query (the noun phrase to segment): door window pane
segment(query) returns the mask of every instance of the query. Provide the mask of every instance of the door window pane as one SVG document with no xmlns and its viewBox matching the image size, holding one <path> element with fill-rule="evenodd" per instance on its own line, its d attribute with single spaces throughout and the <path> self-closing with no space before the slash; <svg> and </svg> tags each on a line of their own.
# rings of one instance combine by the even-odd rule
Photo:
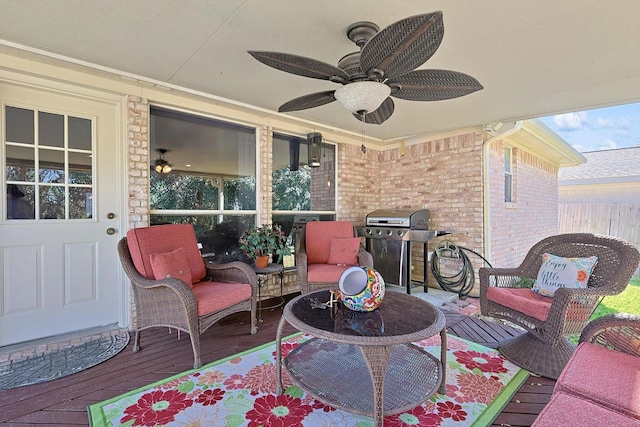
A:
<svg viewBox="0 0 640 427">
<path fill-rule="evenodd" d="M 64 147 L 64 116 L 57 114 L 43 112 L 39 112 L 39 145 L 57 147 L 61 148 Z"/>
<path fill-rule="evenodd" d="M 14 184 L 8 184 L 6 189 L 7 199 L 7 219 L 35 219 L 34 198 L 34 186 L 21 186 Z"/>
<path fill-rule="evenodd" d="M 87 219 L 92 217 L 92 200 L 93 196 L 91 188 L 83 188 L 73 187 L 69 189 L 69 205 L 70 219 Z"/>
<path fill-rule="evenodd" d="M 6 133 L 6 141 L 10 142 L 28 144 L 34 144 L 35 135 L 34 118 L 34 110 L 25 109 L 7 106 L 5 109 Z"/>
<path fill-rule="evenodd" d="M 65 177 L 65 168 L 64 151 L 56 151 L 44 149 L 39 150 L 40 156 L 39 162 L 40 166 L 39 171 L 39 182 L 44 183 L 64 183 Z"/>
<path fill-rule="evenodd" d="M 92 150 L 92 122 L 88 119 L 73 117 L 68 117 L 68 137 L 69 141 L 68 146 L 71 149 Z"/>
<path fill-rule="evenodd" d="M 12 191 L 16 194 L 22 194 L 20 203 L 25 211 L 28 203 L 33 211 L 29 215 L 15 213 L 20 209 L 14 207 L 17 203 L 11 202 L 12 206 L 7 203 L 5 219 L 29 218 L 37 220 L 58 219 L 93 219 L 93 157 L 92 120 L 49 112 L 6 106 L 5 125 L 7 139 L 3 141 L 5 153 L 5 179 L 7 191 Z"/>
<path fill-rule="evenodd" d="M 88 153 L 68 152 L 69 166 L 69 184 L 83 184 L 88 185 L 92 184 L 92 156 Z"/>
<path fill-rule="evenodd" d="M 30 147 L 25 147 L 6 145 L 6 181 L 24 181 L 33 182 L 35 178 L 34 169 L 35 171 L 35 160 L 34 149 Z"/>
<path fill-rule="evenodd" d="M 56 186 L 39 186 L 39 202 L 40 212 L 39 219 L 65 219 L 65 191 L 64 187 Z"/>
</svg>

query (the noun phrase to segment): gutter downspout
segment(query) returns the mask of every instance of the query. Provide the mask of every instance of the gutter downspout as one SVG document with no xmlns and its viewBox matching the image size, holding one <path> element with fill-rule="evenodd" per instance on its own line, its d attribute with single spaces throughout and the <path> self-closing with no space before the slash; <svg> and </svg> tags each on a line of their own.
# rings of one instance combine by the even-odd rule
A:
<svg viewBox="0 0 640 427">
<path fill-rule="evenodd" d="M 514 121 L 514 125 L 510 128 L 500 133 L 495 134 L 483 142 L 482 150 L 484 175 L 483 186 L 483 208 L 484 248 L 484 257 L 491 262 L 492 257 L 491 250 L 491 226 L 490 215 L 491 211 L 490 206 L 490 170 L 489 157 L 490 146 L 493 142 L 506 137 L 522 129 L 523 125 L 523 120 Z"/>
</svg>

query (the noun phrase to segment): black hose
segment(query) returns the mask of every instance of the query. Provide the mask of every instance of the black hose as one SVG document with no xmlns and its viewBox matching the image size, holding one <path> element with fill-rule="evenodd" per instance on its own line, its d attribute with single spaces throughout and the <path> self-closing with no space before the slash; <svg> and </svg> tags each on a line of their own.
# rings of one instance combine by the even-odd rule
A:
<svg viewBox="0 0 640 427">
<path fill-rule="evenodd" d="M 480 254 L 468 248 L 457 246 L 449 241 L 444 241 L 439 243 L 433 253 L 431 260 L 431 269 L 433 276 L 443 290 L 459 294 L 461 296 L 466 296 L 473 288 L 475 281 L 475 272 L 471 261 L 465 252 L 472 253 L 479 257 L 490 267 L 492 267 L 490 263 Z M 440 258 L 460 261 L 460 270 L 450 275 L 446 275 L 440 271 Z"/>
</svg>

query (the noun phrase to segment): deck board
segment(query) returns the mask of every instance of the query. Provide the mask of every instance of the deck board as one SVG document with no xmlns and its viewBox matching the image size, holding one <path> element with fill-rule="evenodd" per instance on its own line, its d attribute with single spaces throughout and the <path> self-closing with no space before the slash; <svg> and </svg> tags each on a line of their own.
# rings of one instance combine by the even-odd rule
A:
<svg viewBox="0 0 640 427">
<path fill-rule="evenodd" d="M 146 385 L 192 368 L 193 361 L 190 340 L 187 334 L 182 333 L 179 341 L 175 331 L 170 334 L 166 328 L 156 328 L 141 332 L 142 351 L 133 354 L 133 339 L 123 351 L 111 359 L 79 373 L 50 382 L 0 392 L 0 424 L 6 427 L 88 425 L 86 406 Z M 233 314 L 210 328 L 201 338 L 202 359 L 204 364 L 241 352 L 274 340 L 281 311 L 277 309 L 263 311 L 263 320 L 256 335 L 249 335 L 248 314 L 244 313 Z M 491 426 L 528 427 L 550 398 L 555 382 L 544 378 L 529 377 Z M 498 342 L 521 332 L 500 323 L 493 323 L 483 319 L 445 311 L 448 331 L 454 335 L 495 348 Z M 288 325 L 284 330 L 285 335 L 297 332 Z"/>
</svg>

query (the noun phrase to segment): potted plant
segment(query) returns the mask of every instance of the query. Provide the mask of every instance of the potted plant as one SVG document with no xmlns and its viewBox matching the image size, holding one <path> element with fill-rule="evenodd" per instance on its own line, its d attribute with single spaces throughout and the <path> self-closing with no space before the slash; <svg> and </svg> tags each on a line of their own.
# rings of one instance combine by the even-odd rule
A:
<svg viewBox="0 0 640 427">
<path fill-rule="evenodd" d="M 247 257 L 255 260 L 256 268 L 264 268 L 268 266 L 269 256 L 274 254 L 281 255 L 288 255 L 289 251 L 288 242 L 288 238 L 282 230 L 280 225 L 263 224 L 263 226 L 250 228 L 244 231 L 239 240 L 241 250 L 245 253 Z"/>
</svg>

